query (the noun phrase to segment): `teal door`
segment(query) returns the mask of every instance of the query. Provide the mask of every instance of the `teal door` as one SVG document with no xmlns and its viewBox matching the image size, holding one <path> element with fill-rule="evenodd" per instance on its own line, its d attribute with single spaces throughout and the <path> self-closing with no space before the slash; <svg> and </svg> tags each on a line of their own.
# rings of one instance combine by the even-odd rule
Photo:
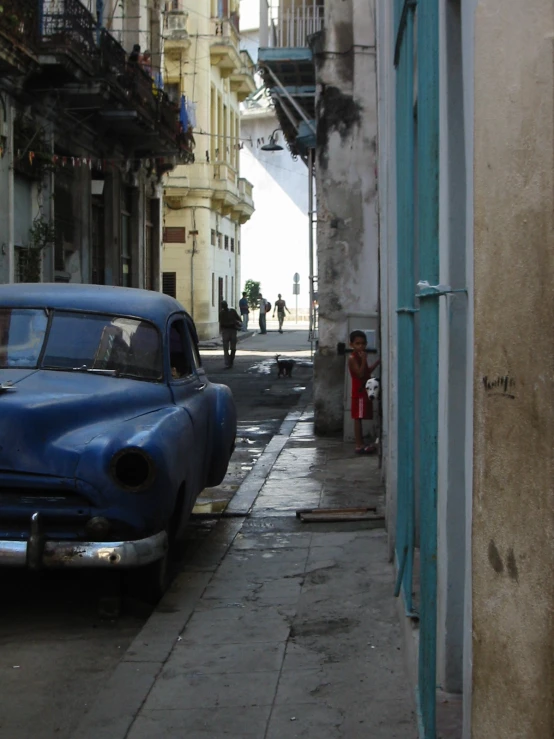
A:
<svg viewBox="0 0 554 739">
<path fill-rule="evenodd" d="M 439 45 L 438 0 L 395 0 L 396 33 L 395 60 L 396 72 L 397 186 L 398 236 L 397 254 L 398 276 L 398 506 L 396 550 L 399 569 L 396 594 L 402 589 L 408 616 L 419 619 L 420 631 L 417 699 L 421 739 L 436 739 L 437 527 L 438 371 L 438 291 L 432 288 L 439 283 Z M 416 542 L 416 520 L 419 524 L 419 586 L 417 604 L 413 601 L 414 583 L 414 553 Z M 417 342 L 415 328 L 417 314 Z"/>
</svg>

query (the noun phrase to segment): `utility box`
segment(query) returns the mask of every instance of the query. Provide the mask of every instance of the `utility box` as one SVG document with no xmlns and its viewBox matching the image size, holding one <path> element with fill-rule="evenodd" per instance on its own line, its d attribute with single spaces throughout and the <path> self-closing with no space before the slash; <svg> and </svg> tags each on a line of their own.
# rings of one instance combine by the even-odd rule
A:
<svg viewBox="0 0 554 739">
<path fill-rule="evenodd" d="M 347 332 L 344 338 L 345 348 L 345 372 L 343 400 L 343 438 L 345 442 L 354 442 L 354 436 L 353 421 L 351 415 L 351 379 L 348 367 L 348 360 L 350 355 L 349 346 L 349 335 L 354 330 L 362 330 L 367 336 L 367 356 L 368 364 L 374 363 L 380 356 L 379 352 L 378 339 L 379 318 L 377 313 L 373 314 L 352 314 L 347 317 Z M 373 421 L 362 421 L 364 436 L 371 435 L 372 440 L 380 437 L 380 401 L 373 401 Z M 373 377 L 380 377 L 380 366 L 373 373 Z"/>
</svg>

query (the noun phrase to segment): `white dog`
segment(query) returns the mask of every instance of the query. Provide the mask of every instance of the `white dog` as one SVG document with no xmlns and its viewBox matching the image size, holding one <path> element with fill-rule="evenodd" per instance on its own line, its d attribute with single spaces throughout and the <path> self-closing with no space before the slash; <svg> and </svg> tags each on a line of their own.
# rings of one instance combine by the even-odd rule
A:
<svg viewBox="0 0 554 739">
<path fill-rule="evenodd" d="M 376 378 L 371 378 L 365 383 L 365 387 L 369 400 L 378 400 L 380 393 L 380 380 Z"/>
</svg>

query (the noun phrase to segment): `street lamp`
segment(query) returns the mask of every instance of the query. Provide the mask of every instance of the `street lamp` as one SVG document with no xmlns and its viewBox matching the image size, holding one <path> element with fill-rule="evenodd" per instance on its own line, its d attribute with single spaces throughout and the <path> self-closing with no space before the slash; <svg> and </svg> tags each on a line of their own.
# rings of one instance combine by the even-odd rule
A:
<svg viewBox="0 0 554 739">
<path fill-rule="evenodd" d="M 276 132 L 281 129 L 275 129 L 270 136 L 269 144 L 264 144 L 261 148 L 262 151 L 268 151 L 272 152 L 277 151 L 282 151 L 283 147 L 277 143 L 276 136 L 275 137 Z"/>
</svg>

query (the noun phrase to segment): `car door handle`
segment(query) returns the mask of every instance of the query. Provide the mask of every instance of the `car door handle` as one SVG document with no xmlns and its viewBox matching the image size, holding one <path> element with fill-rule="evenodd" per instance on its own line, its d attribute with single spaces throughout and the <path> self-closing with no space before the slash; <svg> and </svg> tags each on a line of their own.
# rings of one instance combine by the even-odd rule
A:
<svg viewBox="0 0 554 739">
<path fill-rule="evenodd" d="M 196 387 L 195 389 L 198 391 L 202 391 L 206 388 L 206 384 L 202 384 L 202 385 Z"/>
</svg>

